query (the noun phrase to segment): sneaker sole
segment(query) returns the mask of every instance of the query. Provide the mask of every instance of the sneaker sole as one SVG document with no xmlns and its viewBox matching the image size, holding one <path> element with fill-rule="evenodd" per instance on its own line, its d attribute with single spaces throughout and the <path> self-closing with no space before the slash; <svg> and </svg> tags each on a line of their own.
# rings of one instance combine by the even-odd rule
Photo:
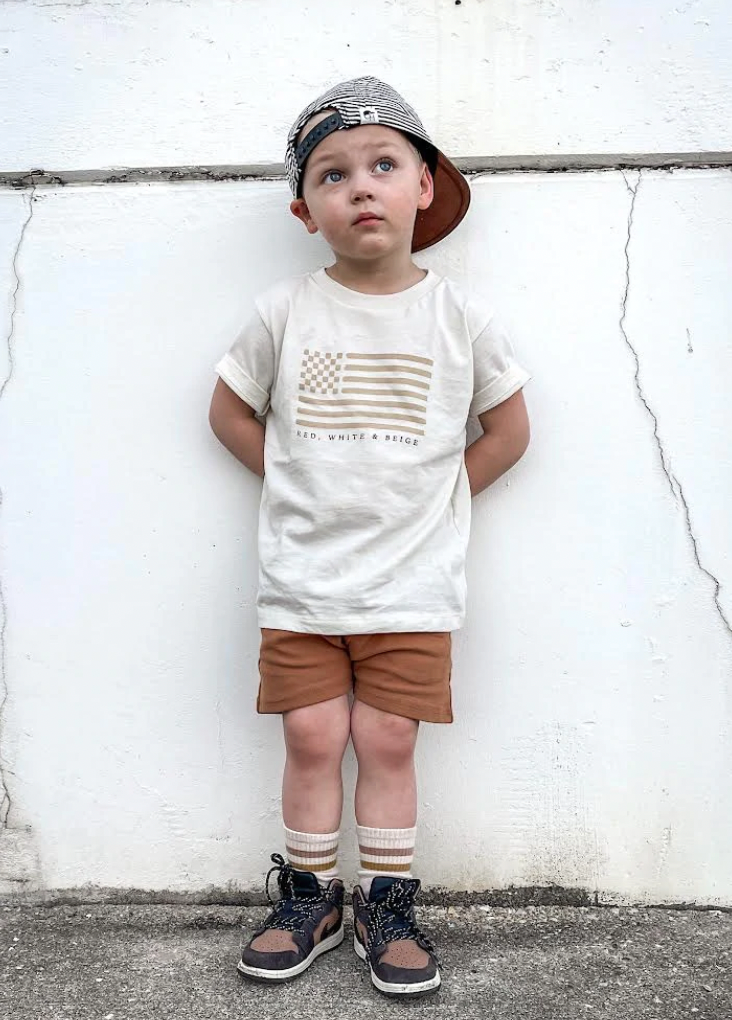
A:
<svg viewBox="0 0 732 1020">
<path fill-rule="evenodd" d="M 426 995 L 438 989 L 441 984 L 441 978 L 438 970 L 433 978 L 423 982 L 413 983 L 392 984 L 382 981 L 373 971 L 365 949 L 354 934 L 354 948 L 356 955 L 368 965 L 372 983 L 374 987 L 385 995 L 394 997 L 417 996 Z"/>
<path fill-rule="evenodd" d="M 237 964 L 238 971 L 247 977 L 253 980 L 269 982 L 283 982 L 296 978 L 306 970 L 319 956 L 341 944 L 344 939 L 344 927 L 342 926 L 336 932 L 324 939 L 314 947 L 310 954 L 296 966 L 285 970 L 274 970 L 263 968 L 257 968 L 246 965 L 240 960 Z"/>
</svg>

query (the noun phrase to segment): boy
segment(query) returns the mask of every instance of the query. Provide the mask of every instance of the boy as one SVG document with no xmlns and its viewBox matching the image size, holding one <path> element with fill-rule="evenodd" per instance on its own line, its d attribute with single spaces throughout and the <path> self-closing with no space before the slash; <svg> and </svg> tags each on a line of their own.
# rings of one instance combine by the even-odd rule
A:
<svg viewBox="0 0 732 1020">
<path fill-rule="evenodd" d="M 246 466 L 264 478 L 259 524 L 260 713 L 282 713 L 286 750 L 282 797 L 287 858 L 272 854 L 281 894 L 270 915 L 244 948 L 238 967 L 247 977 L 275 982 L 294 977 L 343 939 L 343 884 L 337 872 L 337 853 L 342 803 L 341 761 L 350 738 L 359 764 L 355 803 L 361 865 L 353 894 L 355 951 L 368 963 L 373 985 L 386 994 L 404 996 L 433 992 L 441 983 L 434 948 L 417 924 L 413 901 L 421 883 L 411 875 L 417 808 L 414 756 L 419 721 L 451 722 L 450 632 L 463 624 L 465 597 L 464 561 L 470 521 L 470 499 L 509 469 L 526 450 L 530 429 L 521 390 L 528 377 L 514 362 L 510 346 L 488 315 L 447 280 L 414 264 L 411 252 L 431 245 L 455 228 L 467 210 L 470 190 L 459 172 L 431 142 L 416 114 L 392 88 L 368 76 L 338 85 L 306 108 L 289 131 L 286 161 L 294 214 L 312 235 L 320 230 L 333 252 L 335 264 L 270 288 L 256 303 L 256 313 L 219 364 L 209 421 L 219 440 Z M 485 434 L 465 451 L 465 427 L 469 412 L 478 416 Z M 266 415 L 266 431 L 255 416 Z"/>
</svg>

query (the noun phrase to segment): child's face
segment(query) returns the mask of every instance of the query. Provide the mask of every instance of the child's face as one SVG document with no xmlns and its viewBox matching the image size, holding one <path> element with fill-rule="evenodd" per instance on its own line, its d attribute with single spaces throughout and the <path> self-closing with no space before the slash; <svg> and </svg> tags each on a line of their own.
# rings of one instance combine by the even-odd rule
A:
<svg viewBox="0 0 732 1020">
<path fill-rule="evenodd" d="M 401 132 L 381 125 L 366 125 L 332 133 L 315 148 L 306 165 L 303 183 L 303 197 L 291 202 L 291 210 L 303 222 L 310 233 L 321 232 L 336 255 L 356 261 L 369 261 L 403 251 L 411 252 L 411 242 L 417 210 L 429 207 L 433 197 L 433 184 L 431 174 L 419 155 Z"/>
</svg>

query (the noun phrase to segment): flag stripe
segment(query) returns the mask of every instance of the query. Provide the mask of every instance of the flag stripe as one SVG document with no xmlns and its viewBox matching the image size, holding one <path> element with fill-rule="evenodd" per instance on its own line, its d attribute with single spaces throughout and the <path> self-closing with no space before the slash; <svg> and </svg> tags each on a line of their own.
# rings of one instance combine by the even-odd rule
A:
<svg viewBox="0 0 732 1020">
<path fill-rule="evenodd" d="M 406 432 L 420 436 L 424 436 L 424 430 L 412 428 L 401 424 L 392 426 L 373 423 L 349 422 L 340 430 L 349 429 L 367 429 Z M 295 423 L 304 427 L 336 430 L 340 427 L 332 422 L 321 422 L 305 420 L 298 418 Z"/>
<path fill-rule="evenodd" d="M 371 418 L 382 420 L 412 421 L 423 425 L 427 423 L 425 418 L 410 415 L 406 415 L 395 413 L 365 412 L 361 410 L 347 411 L 324 411 L 320 409 L 308 409 L 304 413 L 312 414 L 324 418 L 340 418 L 338 419 L 357 417 L 363 417 L 367 415 Z"/>
<path fill-rule="evenodd" d="M 425 390 L 429 390 L 429 383 L 417 379 L 401 378 L 390 378 L 389 383 L 401 386 L 406 385 L 417 387 Z M 379 378 L 344 376 L 342 381 L 352 383 L 379 384 L 386 381 Z"/>
<path fill-rule="evenodd" d="M 426 370 L 405 365 L 347 365 L 346 371 L 373 372 L 402 372 L 414 374 L 424 377 L 431 378 L 432 373 Z"/>
<path fill-rule="evenodd" d="M 408 409 L 422 411 L 426 410 L 426 404 L 392 401 L 380 401 L 364 399 L 360 400 L 354 399 L 321 399 L 301 396 L 299 402 L 307 404 L 314 404 L 326 408 L 330 407 L 353 406 L 367 406 L 379 408 L 391 408 Z"/>
<path fill-rule="evenodd" d="M 425 357 L 402 354 L 376 354 L 348 353 L 346 356 L 353 359 L 367 360 L 386 359 L 391 359 L 416 362 L 429 365 L 433 365 L 433 360 Z"/>
<path fill-rule="evenodd" d="M 369 389 L 350 387 L 343 387 L 342 393 L 356 394 L 379 395 L 406 396 L 416 400 L 421 400 L 426 402 L 427 396 L 421 393 L 396 389 L 392 389 L 388 387 L 380 389 L 367 388 Z"/>
<path fill-rule="evenodd" d="M 419 402 L 419 409 L 426 410 L 427 395 L 421 392 L 405 390 L 396 390 L 387 386 L 379 389 L 371 388 L 343 387 L 342 392 L 350 394 L 361 394 L 374 397 L 407 397 L 414 401 Z M 308 403 L 328 401 L 339 405 L 347 401 L 336 398 L 321 398 L 300 396 L 299 401 Z M 309 387 L 300 384 L 300 392 L 313 393 Z M 354 401 L 354 403 L 369 403 L 363 399 Z M 394 401 L 387 401 L 388 406 L 394 406 Z M 378 401 L 374 404 L 384 403 Z"/>
</svg>

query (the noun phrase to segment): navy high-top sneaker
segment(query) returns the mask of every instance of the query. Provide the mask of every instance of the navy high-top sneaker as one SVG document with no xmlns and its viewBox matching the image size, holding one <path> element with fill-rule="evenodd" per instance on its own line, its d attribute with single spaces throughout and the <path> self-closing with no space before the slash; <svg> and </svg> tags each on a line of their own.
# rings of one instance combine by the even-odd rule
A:
<svg viewBox="0 0 732 1020">
<path fill-rule="evenodd" d="M 267 897 L 274 908 L 243 950 L 238 970 L 251 979 L 266 981 L 285 981 L 301 975 L 317 957 L 340 944 L 344 938 L 343 919 L 344 885 L 339 879 L 333 879 L 325 890 L 321 887 L 314 873 L 296 870 L 278 854 L 272 854 L 271 859 L 275 866 L 268 872 L 266 883 Z M 276 871 L 280 897 L 277 901 L 272 900 L 269 891 L 269 878 Z"/>
<path fill-rule="evenodd" d="M 377 876 L 373 880 L 368 901 L 359 884 L 355 888 L 353 894 L 354 926 L 354 949 L 359 957 L 368 962 L 372 982 L 379 991 L 391 996 L 417 996 L 430 993 L 439 988 L 441 980 L 434 948 L 428 938 L 417 925 L 414 908 L 414 899 L 420 888 L 420 880 Z"/>
</svg>

